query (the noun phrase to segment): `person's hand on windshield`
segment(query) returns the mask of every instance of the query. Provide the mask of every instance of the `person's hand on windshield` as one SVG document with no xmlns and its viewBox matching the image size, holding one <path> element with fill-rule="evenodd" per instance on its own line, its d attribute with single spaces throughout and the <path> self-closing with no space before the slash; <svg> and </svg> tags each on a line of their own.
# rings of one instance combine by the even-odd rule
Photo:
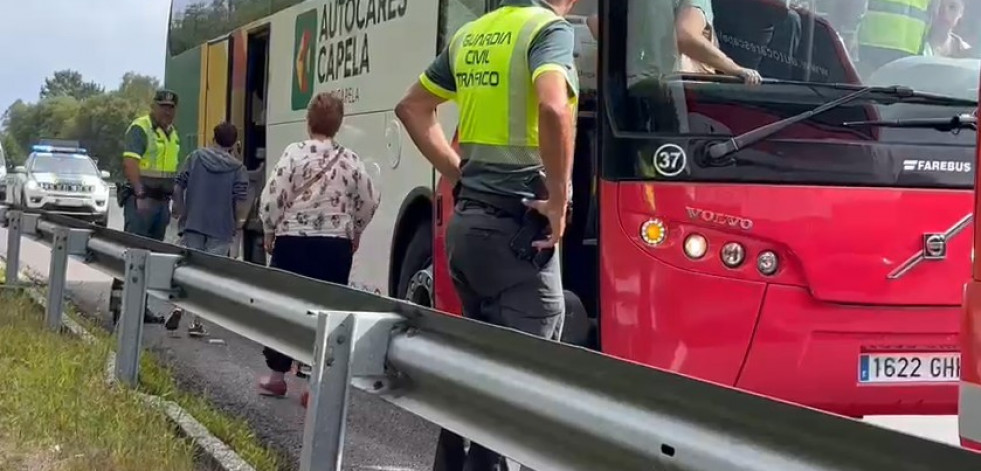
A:
<svg viewBox="0 0 981 471">
<path fill-rule="evenodd" d="M 746 84 L 751 85 L 758 85 L 762 82 L 762 78 L 759 72 L 755 70 L 747 68 L 740 68 L 733 74 L 736 76 L 741 78 Z"/>
</svg>

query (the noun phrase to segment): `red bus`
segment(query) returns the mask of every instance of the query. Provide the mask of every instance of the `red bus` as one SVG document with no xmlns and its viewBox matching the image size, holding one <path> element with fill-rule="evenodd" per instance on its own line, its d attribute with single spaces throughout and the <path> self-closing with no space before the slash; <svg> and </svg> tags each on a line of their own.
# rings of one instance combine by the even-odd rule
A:
<svg viewBox="0 0 981 471">
<path fill-rule="evenodd" d="M 958 338 L 961 287 L 969 276 L 975 135 L 889 125 L 893 120 L 941 119 L 973 112 L 977 106 L 979 59 L 900 54 L 884 62 L 856 40 L 864 2 L 852 0 L 789 5 L 773 0 L 715 0 L 710 3 L 720 49 L 740 65 L 758 69 L 766 80 L 759 86 L 744 85 L 733 77 L 678 73 L 672 1 L 626 0 L 579 3 L 576 14 L 598 14 L 601 34 L 594 42 L 582 16 L 569 17 L 578 30 L 581 100 L 575 161 L 572 217 L 561 249 L 568 312 L 563 340 L 628 360 L 850 416 L 956 413 L 960 362 Z M 444 256 L 444 230 L 454 208 L 448 187 L 437 184 L 431 256 L 408 254 L 401 270 L 418 267 L 404 297 L 453 313 L 460 313 Z M 956 25 L 959 37 L 975 38 L 981 12 L 973 3 Z"/>
</svg>

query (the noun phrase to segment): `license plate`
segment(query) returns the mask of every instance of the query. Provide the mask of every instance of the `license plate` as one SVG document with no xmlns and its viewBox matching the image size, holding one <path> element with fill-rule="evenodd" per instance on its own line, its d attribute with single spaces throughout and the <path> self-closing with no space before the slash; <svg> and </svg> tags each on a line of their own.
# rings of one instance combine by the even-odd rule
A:
<svg viewBox="0 0 981 471">
<path fill-rule="evenodd" d="M 55 202 L 56 205 L 74 207 L 82 206 L 82 200 L 72 199 L 68 199 L 56 199 Z"/>
<path fill-rule="evenodd" d="M 863 354 L 859 356 L 859 383 L 897 383 L 920 382 L 954 382 L 959 381 L 961 361 L 960 354 L 956 352 L 949 353 L 915 353 Z"/>
</svg>

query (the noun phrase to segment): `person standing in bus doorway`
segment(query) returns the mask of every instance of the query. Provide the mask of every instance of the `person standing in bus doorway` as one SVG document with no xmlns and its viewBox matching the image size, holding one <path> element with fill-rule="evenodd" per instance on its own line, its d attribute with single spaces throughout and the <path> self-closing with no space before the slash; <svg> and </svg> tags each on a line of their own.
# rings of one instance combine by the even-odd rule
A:
<svg viewBox="0 0 981 471">
<path fill-rule="evenodd" d="M 117 189 L 117 201 L 123 210 L 125 232 L 156 240 L 163 241 L 170 219 L 170 206 L 177 169 L 180 144 L 178 133 L 173 124 L 178 103 L 178 95 L 171 90 L 158 90 L 154 96 L 150 112 L 134 120 L 127 130 L 124 139 L 123 166 L 126 183 Z M 165 319 L 147 311 L 144 320 L 151 323 L 162 323 Z"/>
<path fill-rule="evenodd" d="M 555 250 L 564 233 L 571 192 L 571 177 L 579 80 L 574 65 L 574 31 L 565 18 L 577 0 L 503 0 L 500 7 L 463 26 L 395 108 L 396 113 L 419 150 L 458 191 L 455 212 L 448 225 L 446 248 L 451 275 L 466 317 L 513 328 L 545 338 L 558 337 L 565 309 L 560 267 Z M 440 437 L 434 469 L 460 469 L 463 451 L 462 439 L 445 429 Z M 461 155 L 452 148 L 437 120 L 437 107 L 448 100 L 454 100 L 460 108 L 459 137 Z M 472 442 L 463 469 L 475 471 L 508 468 L 504 457 Z"/>
<path fill-rule="evenodd" d="M 270 266 L 318 280 L 343 285 L 348 285 L 354 254 L 358 249 L 362 235 L 373 217 L 380 203 L 380 197 L 359 155 L 336 142 L 335 137 L 342 125 L 344 114 L 344 102 L 326 91 L 314 97 L 307 110 L 307 125 L 308 139 L 288 145 L 271 173 L 260 198 L 260 217 L 263 225 L 265 251 L 272 256 Z M 293 359 L 280 352 L 267 347 L 262 351 L 271 373 L 259 379 L 258 386 L 261 395 L 280 397 L 288 393 L 285 375 L 293 365 Z M 308 394 L 305 390 L 299 398 L 305 407 Z"/>
<path fill-rule="evenodd" d="M 221 256 L 228 256 L 237 232 L 243 227 L 249 207 L 246 201 L 249 181 L 244 165 L 232 154 L 238 139 L 237 127 L 228 122 L 222 122 L 215 127 L 213 133 L 214 145 L 196 150 L 187 157 L 176 177 L 172 218 L 177 219 L 181 246 Z M 195 315 L 188 327 L 188 335 L 197 337 L 206 336 L 207 332 Z M 168 331 L 177 331 L 183 312 L 178 308 L 173 310 L 165 326 Z"/>
</svg>

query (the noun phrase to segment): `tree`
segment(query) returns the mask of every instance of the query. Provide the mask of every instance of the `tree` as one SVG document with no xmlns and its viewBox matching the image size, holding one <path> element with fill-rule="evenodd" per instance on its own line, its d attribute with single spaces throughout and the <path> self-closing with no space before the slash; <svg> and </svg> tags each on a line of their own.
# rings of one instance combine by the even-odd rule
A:
<svg viewBox="0 0 981 471">
<path fill-rule="evenodd" d="M 46 79 L 41 98 L 36 104 L 18 100 L 4 113 L 1 122 L 0 139 L 11 165 L 21 164 L 30 148 L 42 138 L 49 138 L 78 140 L 99 163 L 100 167 L 116 176 L 122 175 L 121 162 L 124 134 L 131 121 L 146 111 L 154 93 L 161 83 L 156 78 L 131 72 L 122 77 L 118 89 L 107 92 L 100 86 L 85 81 L 79 73 L 71 71 L 61 71 Z"/>
<path fill-rule="evenodd" d="M 85 101 L 80 108 L 74 127 L 74 137 L 79 140 L 88 151 L 89 155 L 98 159 L 100 167 L 115 175 L 122 175 L 121 157 L 123 152 L 124 136 L 130 122 L 145 109 L 147 101 L 132 101 L 117 93 L 99 95 Z"/>
<path fill-rule="evenodd" d="M 64 96 L 74 97 L 77 100 L 83 100 L 104 92 L 104 88 L 93 82 L 87 82 L 83 80 L 82 76 L 79 72 L 71 70 L 62 70 L 54 73 L 52 77 L 45 79 L 45 83 L 42 87 L 39 96 L 43 100 L 49 98 Z"/>
<path fill-rule="evenodd" d="M 121 84 L 117 92 L 120 96 L 131 102 L 150 103 L 156 90 L 160 88 L 160 81 L 154 77 L 142 75 L 132 72 L 128 72 L 123 76 Z"/>
</svg>

